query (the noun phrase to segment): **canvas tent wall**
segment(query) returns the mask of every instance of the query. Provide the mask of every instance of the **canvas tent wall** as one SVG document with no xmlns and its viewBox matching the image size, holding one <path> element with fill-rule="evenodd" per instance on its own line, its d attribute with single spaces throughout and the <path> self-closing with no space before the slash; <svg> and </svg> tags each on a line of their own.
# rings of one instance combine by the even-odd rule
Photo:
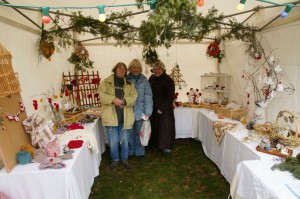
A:
<svg viewBox="0 0 300 199">
<path fill-rule="evenodd" d="M 39 59 L 37 51 L 37 45 L 41 32 L 41 30 L 19 14 L 10 8 L 0 6 L 0 23 L 1 29 L 0 40 L 13 55 L 13 62 L 14 70 L 18 72 L 22 89 L 22 96 L 29 115 L 35 111 L 32 105 L 32 99 L 39 98 L 38 94 L 44 92 L 48 89 L 54 87 L 58 92 L 61 82 L 61 74 L 64 72 L 73 71 L 73 67 L 67 60 L 74 49 L 70 48 L 59 53 L 55 51 L 51 61 L 44 59 Z M 268 118 L 275 118 L 278 109 L 286 109 L 299 112 L 298 106 L 299 92 L 297 92 L 297 86 L 300 80 L 297 80 L 299 69 L 299 59 L 296 52 L 299 52 L 299 18 L 299 9 L 294 8 L 292 13 L 293 21 L 286 23 L 280 19 L 281 25 L 269 30 L 262 31 L 262 43 L 267 51 L 278 48 L 277 53 L 282 61 L 281 64 L 287 75 L 296 88 L 296 92 L 291 96 L 277 101 L 268 106 Z M 184 41 L 177 41 L 170 49 L 160 48 L 158 50 L 161 59 L 167 64 L 167 73 L 174 67 L 176 62 L 179 64 L 183 77 L 187 82 L 187 87 L 179 90 L 179 100 L 183 101 L 187 101 L 185 93 L 191 88 L 200 88 L 200 76 L 208 72 L 216 72 L 217 68 L 217 62 L 207 57 L 205 52 L 209 41 L 197 44 Z M 102 43 L 99 41 L 95 40 L 84 44 L 89 51 L 91 60 L 95 61 L 94 70 L 100 71 L 101 78 L 104 78 L 111 73 L 111 69 L 117 61 L 122 61 L 127 64 L 133 58 L 141 59 L 142 46 L 135 44 L 129 48 L 125 47 L 114 47 L 112 43 Z M 244 101 L 245 93 L 243 90 L 243 82 L 240 77 L 245 58 L 240 41 L 231 41 L 223 42 L 223 47 L 226 53 L 226 56 L 220 65 L 221 71 L 227 72 L 232 75 L 232 90 L 231 97 L 235 100 Z M 79 6 L 77 5 L 116 4 L 134 2 L 129 0 L 123 1 L 108 1 L 110 0 L 84 2 L 80 1 L 61 1 L 57 2 L 47 1 L 24 1 L 14 0 L 9 3 L 15 3 L 33 5 L 68 5 Z M 233 0 L 227 1 L 206 1 L 205 7 L 198 8 L 198 11 L 206 12 L 213 5 L 226 15 L 236 13 L 236 6 L 238 2 Z M 281 12 L 282 8 L 278 8 L 273 10 L 270 9 L 261 11 L 251 18 L 250 22 L 261 27 Z M 41 26 L 41 14 L 36 12 L 21 10 L 40 26 Z M 247 2 L 248 10 L 256 6 L 265 4 L 254 1 Z M 241 21 L 245 20 L 251 13 L 245 16 L 239 15 L 234 17 Z M 93 10 L 88 12 L 97 18 L 98 12 Z M 83 38 L 90 38 L 90 34 L 79 36 Z M 133 19 L 138 23 L 140 22 L 139 16 Z M 283 99 L 292 103 L 282 103 Z M 42 108 L 38 112 L 44 113 Z"/>
</svg>

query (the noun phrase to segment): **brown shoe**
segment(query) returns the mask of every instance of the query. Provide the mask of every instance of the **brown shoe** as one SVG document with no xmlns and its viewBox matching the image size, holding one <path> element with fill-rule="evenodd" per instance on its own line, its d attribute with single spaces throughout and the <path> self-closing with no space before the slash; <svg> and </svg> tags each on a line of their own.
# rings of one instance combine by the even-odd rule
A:
<svg viewBox="0 0 300 199">
<path fill-rule="evenodd" d="M 109 170 L 112 171 L 116 170 L 118 163 L 118 161 L 113 161 L 109 167 Z"/>
<path fill-rule="evenodd" d="M 129 165 L 128 160 L 122 160 L 122 163 L 125 169 L 130 170 L 132 167 Z"/>
</svg>

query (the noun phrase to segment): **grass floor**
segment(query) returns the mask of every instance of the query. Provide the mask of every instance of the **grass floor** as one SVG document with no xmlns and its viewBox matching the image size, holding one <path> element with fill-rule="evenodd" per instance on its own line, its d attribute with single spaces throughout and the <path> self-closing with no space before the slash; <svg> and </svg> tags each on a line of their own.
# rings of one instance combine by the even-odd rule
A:
<svg viewBox="0 0 300 199">
<path fill-rule="evenodd" d="M 100 169 L 100 175 L 96 177 L 89 199 L 96 199 L 166 199 L 193 199 L 197 198 L 202 199 L 226 199 L 229 194 L 230 185 L 220 173 L 218 168 L 204 153 L 200 142 L 192 139 L 178 139 L 170 155 L 164 156 L 159 152 L 146 151 L 145 157 L 142 161 L 134 157 L 128 160 L 133 168 L 127 171 L 120 163 L 114 172 L 109 171 L 110 160 L 109 149 L 103 154 Z"/>
</svg>

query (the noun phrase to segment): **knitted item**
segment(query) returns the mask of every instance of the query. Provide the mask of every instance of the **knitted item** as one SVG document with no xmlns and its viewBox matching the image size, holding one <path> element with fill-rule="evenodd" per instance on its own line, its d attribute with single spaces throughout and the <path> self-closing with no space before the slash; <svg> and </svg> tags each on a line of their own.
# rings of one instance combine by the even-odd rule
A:
<svg viewBox="0 0 300 199">
<path fill-rule="evenodd" d="M 51 159 L 47 159 L 42 162 L 39 166 L 39 169 L 43 169 L 52 168 L 57 169 L 64 168 L 66 166 L 64 162 L 59 158 L 49 158 Z"/>
<path fill-rule="evenodd" d="M 71 124 L 67 127 L 67 130 L 73 130 L 80 129 L 84 129 L 84 127 L 82 125 L 75 123 Z"/>
<path fill-rule="evenodd" d="M 51 141 L 53 142 L 49 142 L 47 143 L 46 152 L 48 157 L 56 157 L 60 155 L 60 149 L 59 144 L 55 141 Z"/>
<path fill-rule="evenodd" d="M 38 163 L 42 163 L 43 161 L 47 159 L 47 155 L 45 150 L 43 149 L 36 149 L 34 153 L 34 161 Z"/>
<path fill-rule="evenodd" d="M 19 164 L 24 165 L 30 163 L 32 160 L 32 156 L 25 150 L 18 152 L 17 155 L 17 159 Z"/>
<path fill-rule="evenodd" d="M 71 149 L 67 146 L 66 145 L 63 149 L 63 153 L 66 154 L 71 154 L 75 151 L 73 150 L 69 150 Z"/>
<path fill-rule="evenodd" d="M 55 135 L 53 135 L 52 131 L 45 121 L 43 117 L 36 115 L 38 114 L 34 114 L 29 117 L 26 118 L 22 123 L 24 127 L 25 131 L 31 135 L 31 138 L 32 144 L 34 147 L 45 148 L 48 142 L 55 139 Z"/>
<path fill-rule="evenodd" d="M 61 145 L 63 146 L 68 144 L 70 140 L 74 140 L 78 139 L 82 140 L 87 143 L 87 147 L 93 151 L 97 153 L 99 153 L 97 141 L 94 134 L 92 132 L 82 129 L 78 129 L 76 130 L 68 131 L 63 134 L 59 135 L 57 135 L 58 140 L 60 144 Z"/>
<path fill-rule="evenodd" d="M 71 154 L 65 154 L 61 156 L 58 157 L 61 158 L 63 160 L 68 160 L 73 158 L 73 155 Z"/>
<path fill-rule="evenodd" d="M 68 145 L 69 149 L 74 149 L 82 147 L 82 146 L 84 142 L 83 140 L 72 140 L 68 143 L 67 147 Z"/>
<path fill-rule="evenodd" d="M 30 144 L 26 144 L 28 145 L 25 145 L 21 147 L 21 151 L 25 150 L 30 153 L 31 156 L 34 156 L 34 152 L 35 150 Z"/>
</svg>

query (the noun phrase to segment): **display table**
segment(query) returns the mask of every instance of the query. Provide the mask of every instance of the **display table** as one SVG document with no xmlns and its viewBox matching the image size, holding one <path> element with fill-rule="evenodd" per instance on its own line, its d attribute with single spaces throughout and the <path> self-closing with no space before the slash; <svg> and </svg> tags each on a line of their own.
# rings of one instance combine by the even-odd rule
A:
<svg viewBox="0 0 300 199">
<path fill-rule="evenodd" d="M 190 108 L 186 108 L 180 107 L 174 109 L 175 123 L 176 135 L 176 139 L 179 138 L 195 138 L 197 137 L 198 129 L 198 109 Z"/>
<path fill-rule="evenodd" d="M 238 165 L 236 174 L 233 181 L 231 185 L 231 194 L 232 198 L 237 199 L 243 198 L 246 199 L 262 199 L 266 198 L 279 199 L 295 199 L 300 198 L 300 180 L 295 179 L 290 172 L 284 172 L 277 170 L 272 171 L 271 168 L 275 162 L 270 158 L 265 158 L 267 159 L 252 161 L 243 161 Z"/>
<path fill-rule="evenodd" d="M 241 125 L 240 122 L 229 120 L 231 119 L 225 119 L 219 120 L 216 114 L 209 114 L 209 111 L 206 109 L 199 109 L 199 126 L 198 139 L 202 142 L 202 146 L 205 153 L 219 168 L 222 174 L 230 184 L 236 171 L 236 167 L 241 161 L 248 160 L 257 160 L 266 155 L 267 154 L 260 153 L 255 150 L 255 148 L 258 144 L 258 142 L 248 143 L 244 143 L 240 140 L 247 135 L 247 131 L 244 126 Z M 212 121 L 218 121 L 238 123 L 240 124 L 236 131 L 234 132 L 225 133 L 225 134 L 221 142 L 218 145 L 212 128 Z"/>
<path fill-rule="evenodd" d="M 38 169 L 39 165 L 38 163 L 32 163 L 24 165 L 18 165 L 8 174 L 4 168 L 0 172 L 0 192 L 2 192 L 12 199 L 65 199 L 69 198 L 76 199 L 86 199 L 89 197 L 90 191 L 94 181 L 94 178 L 99 175 L 99 167 L 101 159 L 101 155 L 105 149 L 105 140 L 103 128 L 102 128 L 100 119 L 91 124 L 86 125 L 86 129 L 91 131 L 95 135 L 98 145 L 99 153 L 96 153 L 87 148 L 87 142 L 80 148 L 75 150 L 73 154 L 73 159 L 65 160 L 66 168 L 60 169 L 48 169 L 42 170 Z"/>
</svg>

